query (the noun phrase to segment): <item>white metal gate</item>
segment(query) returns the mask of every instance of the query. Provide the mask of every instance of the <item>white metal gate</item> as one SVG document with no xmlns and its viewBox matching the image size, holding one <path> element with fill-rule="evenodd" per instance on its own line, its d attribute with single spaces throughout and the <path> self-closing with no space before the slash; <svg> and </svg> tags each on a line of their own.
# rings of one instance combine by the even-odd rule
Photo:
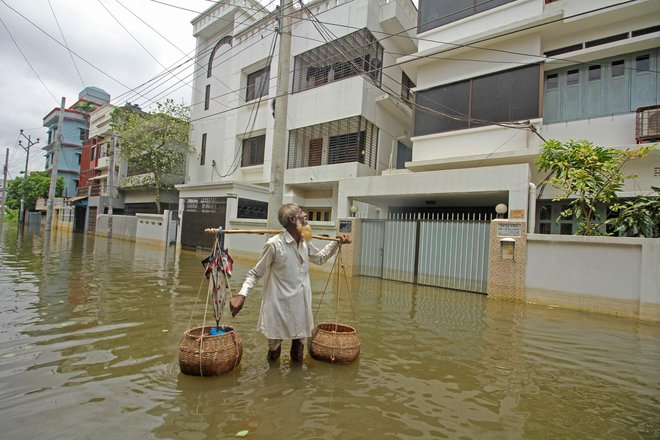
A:
<svg viewBox="0 0 660 440">
<path fill-rule="evenodd" d="M 490 216 L 476 214 L 446 214 L 438 219 L 418 219 L 362 220 L 359 271 L 360 275 L 380 277 L 387 279 L 482 293 L 486 293 L 488 264 L 490 225 Z"/>
</svg>

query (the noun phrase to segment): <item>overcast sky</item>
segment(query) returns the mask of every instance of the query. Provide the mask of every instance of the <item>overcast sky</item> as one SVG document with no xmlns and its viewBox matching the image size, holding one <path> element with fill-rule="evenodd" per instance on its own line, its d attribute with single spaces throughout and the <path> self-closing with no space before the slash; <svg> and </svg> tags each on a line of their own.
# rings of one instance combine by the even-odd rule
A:
<svg viewBox="0 0 660 440">
<path fill-rule="evenodd" d="M 45 162 L 43 147 L 47 138 L 45 129 L 41 127 L 43 117 L 54 108 L 59 107 L 62 96 L 66 98 L 66 108 L 78 100 L 78 93 L 86 86 L 95 86 L 109 92 L 113 104 L 123 104 L 127 100 L 144 106 L 147 98 L 161 100 L 167 97 L 190 104 L 191 86 L 181 86 L 174 78 L 157 89 L 138 96 L 130 91 L 160 74 L 167 68 L 181 64 L 185 59 L 184 54 L 194 55 L 194 42 L 190 20 L 213 4 L 206 0 L 165 0 L 161 3 L 149 0 L 0 0 L 0 157 L 0 170 L 5 162 L 6 149 L 9 148 L 9 179 L 18 176 L 25 166 L 25 150 L 17 144 L 20 137 L 27 146 L 27 140 L 19 136 L 20 128 L 35 141 L 39 137 L 41 142 L 30 150 L 29 170 L 44 170 Z M 177 70 L 177 78 L 190 81 L 192 69 Z M 64 44 L 64 39 L 72 51 L 84 59 L 73 56 L 74 62 Z M 183 10 L 162 3 L 178 6 L 192 11 Z"/>
<path fill-rule="evenodd" d="M 0 170 L 5 162 L 6 149 L 9 148 L 9 178 L 15 178 L 25 168 L 26 152 L 18 143 L 19 138 L 27 146 L 27 140 L 19 135 L 20 128 L 35 141 L 39 137 L 41 142 L 30 150 L 29 171 L 45 169 L 44 146 L 47 138 L 46 131 L 41 125 L 44 116 L 59 105 L 62 97 L 66 97 L 66 108 L 76 102 L 79 92 L 86 86 L 96 86 L 111 94 L 112 103 L 121 105 L 127 101 L 141 105 L 143 109 L 148 109 L 149 100 L 161 101 L 168 97 L 190 105 L 191 88 L 177 80 L 191 81 L 190 61 L 175 72 L 178 79 L 168 75 L 169 80 L 153 90 L 143 92 L 143 97 L 130 92 L 170 68 L 179 65 L 194 55 L 194 41 L 190 20 L 213 5 L 213 0 L 0 0 L 0 138 Z M 271 9 L 281 0 L 259 0 Z M 65 45 L 77 55 L 71 56 Z"/>
</svg>

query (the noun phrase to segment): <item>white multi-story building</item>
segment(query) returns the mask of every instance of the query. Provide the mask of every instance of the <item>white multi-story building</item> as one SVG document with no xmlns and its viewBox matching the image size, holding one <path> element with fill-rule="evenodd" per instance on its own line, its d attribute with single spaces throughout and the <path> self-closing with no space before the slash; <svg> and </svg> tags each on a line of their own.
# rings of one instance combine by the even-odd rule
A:
<svg viewBox="0 0 660 440">
<path fill-rule="evenodd" d="M 301 5 L 296 1 L 292 10 L 282 12 L 292 18 L 288 111 L 286 115 L 286 165 L 283 178 L 283 202 L 294 202 L 303 206 L 318 233 L 334 233 L 338 218 L 348 214 L 351 201 L 340 198 L 339 189 L 341 180 L 378 175 L 411 159 L 412 104 L 409 100 L 411 82 L 396 62 L 397 58 L 418 51 L 414 39 L 417 11 L 411 0 L 314 0 Z M 186 183 L 177 186 L 180 192 L 179 212 L 182 224 L 178 240 L 184 248 L 209 245 L 202 229 L 212 227 L 253 229 L 265 226 L 270 187 L 275 118 L 274 114 L 278 65 L 277 12 L 270 13 L 254 0 L 226 0 L 215 4 L 192 22 L 197 43 L 190 139 L 195 151 L 188 159 Z M 249 247 L 249 237 L 240 242 Z"/>
<path fill-rule="evenodd" d="M 509 218 L 527 219 L 529 231 L 572 234 L 577 229 L 574 218 L 556 222 L 563 203 L 551 201 L 555 191 L 545 185 L 536 163 L 543 139 L 585 139 L 604 147 L 630 148 L 658 140 L 660 3 L 654 0 L 577 2 L 565 0 L 420 0 L 417 18 L 412 4 L 405 0 L 313 1 L 294 18 L 289 105 L 287 120 L 287 157 L 283 200 L 301 203 L 319 228 L 335 229 L 336 219 L 356 213 L 362 218 L 386 218 L 394 213 L 433 213 L 452 212 L 493 213 L 496 204 L 507 204 Z M 242 8 L 222 2 L 193 21 L 198 44 L 198 74 L 195 81 L 192 139 L 198 149 L 188 166 L 188 182 L 179 187 L 184 231 L 187 219 L 202 219 L 194 229 L 223 223 L 231 227 L 254 224 L 250 218 L 264 213 L 268 195 L 273 124 L 271 103 L 275 93 L 277 54 L 270 58 L 274 15 L 260 14 L 256 4 Z M 621 197 L 651 194 L 651 186 L 660 186 L 660 159 L 654 155 L 628 163 L 626 171 L 639 177 L 626 181 Z M 313 16 L 332 30 L 321 37 Z"/>
<path fill-rule="evenodd" d="M 546 176 L 539 173 L 536 163 L 542 139 L 573 140 L 586 139 L 602 147 L 636 148 L 638 144 L 660 139 L 660 91 L 658 77 L 660 54 L 660 2 L 649 0 L 628 1 L 602 0 L 583 1 L 555 0 L 460 0 L 451 1 L 419 0 L 418 52 L 398 60 L 416 84 L 412 159 L 405 164 L 406 172 L 341 182 L 339 190 L 341 197 L 380 205 L 381 211 L 432 209 L 471 209 L 492 210 L 499 203 L 508 204 L 510 218 L 528 219 L 531 232 L 572 234 L 576 229 L 575 219 L 566 219 L 555 223 L 563 204 L 552 201 L 553 189 L 538 186 Z M 620 196 L 627 197 L 651 193 L 651 186 L 660 186 L 660 160 L 656 153 L 646 158 L 629 163 L 626 170 L 639 177 L 628 181 Z M 398 200 L 392 201 L 391 194 L 399 194 Z"/>
</svg>

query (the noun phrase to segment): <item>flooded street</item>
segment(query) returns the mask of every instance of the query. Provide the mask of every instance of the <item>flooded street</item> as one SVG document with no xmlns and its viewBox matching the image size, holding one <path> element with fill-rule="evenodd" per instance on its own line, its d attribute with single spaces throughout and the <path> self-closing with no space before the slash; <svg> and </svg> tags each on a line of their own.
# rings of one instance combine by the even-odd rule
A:
<svg viewBox="0 0 660 440">
<path fill-rule="evenodd" d="M 268 365 L 265 338 L 255 330 L 260 300 L 261 284 L 248 299 L 241 315 L 224 320 L 238 330 L 244 347 L 241 365 L 223 377 L 203 378 L 181 375 L 178 364 L 178 345 L 186 328 L 202 325 L 206 288 L 201 261 L 207 254 L 183 252 L 77 234 L 56 234 L 45 244 L 42 231 L 31 231 L 18 238 L 15 225 L 6 224 L 0 234 L 0 422 L 3 439 L 222 439 L 246 433 L 245 438 L 274 439 L 540 439 L 547 438 L 614 439 L 660 439 L 660 325 L 567 310 L 489 300 L 486 296 L 361 277 L 349 280 L 352 303 L 340 302 L 341 322 L 358 327 L 363 350 L 358 361 L 350 365 L 332 365 L 307 358 L 302 366 L 289 365 L 289 342 L 284 343 L 281 361 Z M 336 283 L 329 282 L 317 320 L 333 320 Z M 236 293 L 253 261 L 236 260 L 231 286 Z M 327 273 L 313 273 L 312 282 L 317 304 L 326 288 Z"/>
</svg>

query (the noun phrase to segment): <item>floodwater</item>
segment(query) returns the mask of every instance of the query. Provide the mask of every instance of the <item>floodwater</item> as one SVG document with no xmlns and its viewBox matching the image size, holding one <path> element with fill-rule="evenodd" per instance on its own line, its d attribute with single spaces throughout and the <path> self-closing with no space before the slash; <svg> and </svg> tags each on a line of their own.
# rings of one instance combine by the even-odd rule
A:
<svg viewBox="0 0 660 440">
<path fill-rule="evenodd" d="M 41 231 L 27 231 L 19 238 L 15 225 L 6 224 L 0 234 L 0 437 L 10 439 L 220 439 L 224 438 L 291 439 L 655 439 L 660 438 L 660 326 L 625 319 L 488 299 L 486 296 L 359 277 L 338 282 L 324 273 L 314 273 L 312 278 L 318 309 L 317 320 L 337 321 L 358 327 L 363 349 L 359 359 L 351 365 L 334 365 L 307 358 L 302 366 L 290 365 L 286 342 L 280 362 L 268 365 L 264 338 L 255 331 L 261 291 L 255 291 L 238 317 L 224 320 L 239 331 L 244 347 L 242 362 L 235 370 L 217 378 L 182 376 L 178 366 L 178 345 L 185 329 L 203 324 L 206 290 L 201 261 L 206 255 L 182 252 L 75 234 L 55 234 L 46 242 Z M 252 261 L 236 261 L 232 285 L 236 292 Z"/>
</svg>

